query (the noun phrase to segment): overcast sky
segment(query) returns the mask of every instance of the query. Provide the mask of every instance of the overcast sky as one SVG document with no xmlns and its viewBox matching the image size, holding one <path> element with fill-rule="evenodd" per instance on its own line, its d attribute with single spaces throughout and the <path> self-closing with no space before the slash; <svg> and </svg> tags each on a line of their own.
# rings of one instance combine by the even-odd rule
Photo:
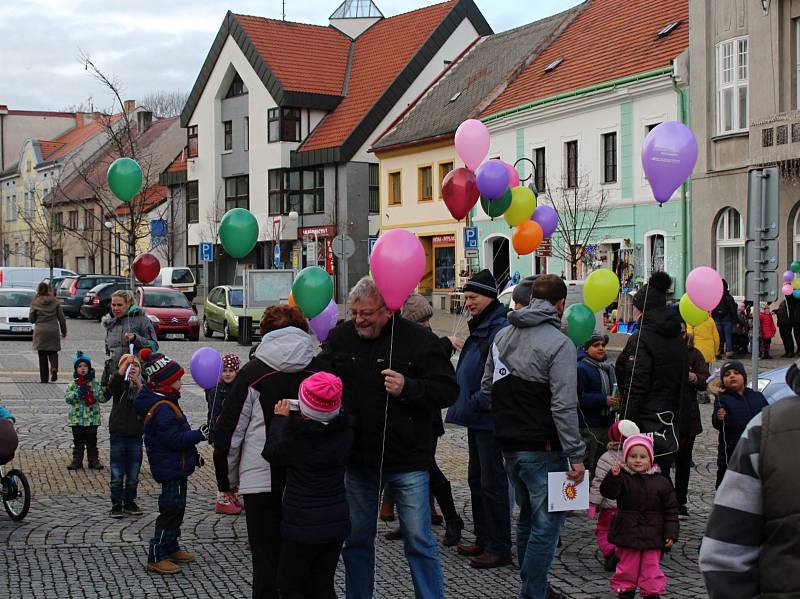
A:
<svg viewBox="0 0 800 599">
<path fill-rule="evenodd" d="M 154 90 L 190 90 L 227 10 L 272 18 L 281 18 L 281 0 L 181 0 L 170 2 L 150 0 L 0 0 L 0 102 L 12 109 L 57 110 L 91 100 L 95 109 L 107 110 L 113 107 L 113 98 L 91 78 L 79 61 L 81 51 L 87 53 L 99 68 L 123 84 L 125 98 L 138 98 Z M 580 0 L 536 0 L 529 2 L 514 0 L 476 0 L 478 6 L 495 32 L 506 30 L 574 6 Z M 342 0 L 286 0 L 286 20 L 324 24 Z M 435 3 L 422 0 L 374 0 L 386 17 Z"/>
</svg>

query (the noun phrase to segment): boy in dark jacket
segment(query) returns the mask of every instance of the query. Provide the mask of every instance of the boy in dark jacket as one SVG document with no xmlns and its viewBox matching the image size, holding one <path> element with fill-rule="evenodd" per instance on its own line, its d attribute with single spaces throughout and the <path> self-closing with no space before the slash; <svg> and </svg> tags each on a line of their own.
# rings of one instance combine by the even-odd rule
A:
<svg viewBox="0 0 800 599">
<path fill-rule="evenodd" d="M 354 434 L 341 411 L 342 381 L 334 375 L 319 371 L 301 382 L 298 393 L 299 416 L 290 416 L 290 401 L 284 398 L 274 406 L 275 415 L 270 424 L 263 457 L 271 463 L 287 467 L 286 487 L 282 499 L 281 542 L 278 576 L 280 595 L 289 599 L 307 597 L 335 597 L 334 576 L 344 540 L 350 532 L 349 512 L 345 493 L 344 478 Z"/>
<path fill-rule="evenodd" d="M 714 405 L 714 410 L 712 414 L 712 426 L 719 431 L 718 462 L 716 486 L 718 488 L 724 476 L 729 461 L 741 436 L 750 420 L 759 413 L 767 404 L 766 399 L 762 393 L 746 387 L 747 375 L 742 363 L 735 360 L 725 361 L 720 371 L 720 378 L 723 389 L 718 395 Z"/>
<path fill-rule="evenodd" d="M 176 574 L 182 569 L 176 564 L 194 561 L 194 557 L 190 552 L 181 550 L 178 542 L 186 504 L 187 482 L 188 477 L 200 463 L 196 445 L 207 438 L 208 428 L 205 424 L 198 430 L 192 430 L 179 405 L 181 381 L 184 371 L 178 363 L 164 355 L 146 348 L 140 351 L 147 383 L 137 395 L 135 402 L 136 411 L 144 420 L 144 439 L 152 475 L 156 482 L 161 483 L 161 493 L 159 497 L 159 514 L 155 523 L 155 533 L 149 544 L 147 570 L 162 574 Z"/>
<path fill-rule="evenodd" d="M 619 400 L 616 394 L 616 378 L 614 366 L 606 359 L 606 346 L 609 339 L 607 335 L 593 334 L 578 352 L 577 372 L 578 376 L 578 409 L 581 436 L 587 447 L 584 464 L 592 476 L 600 456 L 605 450 L 608 442 L 607 431 L 613 420 L 612 410 L 618 409 Z"/>
<path fill-rule="evenodd" d="M 618 510 L 613 519 L 608 540 L 616 546 L 616 553 L 620 560 L 611 579 L 611 590 L 619 594 L 619 599 L 633 599 L 638 586 L 642 597 L 659 598 L 666 590 L 666 578 L 661 570 L 659 562 L 662 549 L 671 547 L 678 538 L 679 528 L 677 501 L 670 481 L 661 474 L 654 462 L 652 439 L 646 435 L 640 434 L 629 437 L 623 444 L 623 465 L 614 464 L 600 486 L 601 494 L 606 498 L 616 500 Z"/>
</svg>

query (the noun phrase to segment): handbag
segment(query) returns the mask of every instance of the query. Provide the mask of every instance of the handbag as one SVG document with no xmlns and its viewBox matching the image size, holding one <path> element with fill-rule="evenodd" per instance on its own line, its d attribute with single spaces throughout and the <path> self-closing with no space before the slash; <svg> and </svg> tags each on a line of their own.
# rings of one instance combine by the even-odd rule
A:
<svg viewBox="0 0 800 599">
<path fill-rule="evenodd" d="M 658 457 L 672 454 L 678 452 L 679 442 L 675 424 L 675 414 L 671 410 L 650 414 L 642 414 L 639 419 L 641 433 L 647 435 L 653 440 L 654 452 L 654 456 Z"/>
</svg>

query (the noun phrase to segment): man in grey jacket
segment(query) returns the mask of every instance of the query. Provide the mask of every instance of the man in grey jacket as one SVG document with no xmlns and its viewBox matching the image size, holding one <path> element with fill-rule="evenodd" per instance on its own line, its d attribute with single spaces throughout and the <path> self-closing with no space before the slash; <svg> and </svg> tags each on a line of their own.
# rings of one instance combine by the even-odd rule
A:
<svg viewBox="0 0 800 599">
<path fill-rule="evenodd" d="M 545 599 L 548 587 L 547 577 L 564 520 L 564 512 L 548 512 L 547 472 L 568 471 L 567 476 L 577 483 L 583 480 L 585 446 L 580 436 L 577 409 L 576 347 L 560 330 L 560 319 L 564 309 L 567 292 L 566 284 L 556 275 L 541 275 L 534 281 L 530 306 L 508 315 L 510 326 L 498 332 L 486 364 L 482 385 L 483 393 L 490 398 L 495 422 L 495 438 L 503 451 L 507 475 L 514 486 L 520 511 L 517 529 L 517 544 L 522 584 L 520 598 Z"/>
</svg>

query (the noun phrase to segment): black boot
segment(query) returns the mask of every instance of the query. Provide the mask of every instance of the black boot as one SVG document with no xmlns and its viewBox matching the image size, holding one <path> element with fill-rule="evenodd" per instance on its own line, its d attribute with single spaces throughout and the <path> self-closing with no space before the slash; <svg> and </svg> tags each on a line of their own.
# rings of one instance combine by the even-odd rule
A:
<svg viewBox="0 0 800 599">
<path fill-rule="evenodd" d="M 83 467 L 84 443 L 81 441 L 75 441 L 75 445 L 73 449 L 73 458 L 71 463 L 67 467 L 68 470 L 73 470 L 82 469 Z"/>
<path fill-rule="evenodd" d="M 445 521 L 446 531 L 441 543 L 445 546 L 454 546 L 458 544 L 461 538 L 461 533 L 464 526 L 464 522 L 456 510 L 453 499 L 451 486 L 449 482 L 445 482 L 432 486 L 431 490 L 439 505 Z"/>
<path fill-rule="evenodd" d="M 631 590 L 627 591 L 623 591 L 618 594 L 619 599 L 634 599 L 635 595 L 635 590 Z"/>
<path fill-rule="evenodd" d="M 92 446 L 87 446 L 88 467 L 91 469 L 101 470 L 105 468 L 99 460 L 99 451 L 96 445 Z"/>
</svg>

